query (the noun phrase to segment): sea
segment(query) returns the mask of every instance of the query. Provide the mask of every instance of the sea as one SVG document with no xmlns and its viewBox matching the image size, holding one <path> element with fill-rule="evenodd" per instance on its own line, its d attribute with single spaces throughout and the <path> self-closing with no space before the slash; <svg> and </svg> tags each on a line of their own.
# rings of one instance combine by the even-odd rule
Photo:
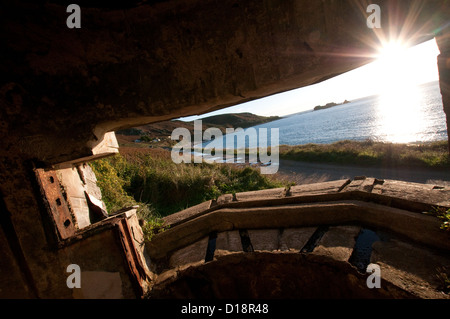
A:
<svg viewBox="0 0 450 319">
<path fill-rule="evenodd" d="M 256 126 L 255 129 L 264 128 L 270 129 L 279 128 L 279 144 L 296 145 L 312 143 L 324 144 L 344 140 L 354 140 L 359 141 L 368 140 L 398 143 L 408 143 L 447 140 L 446 120 L 439 87 L 439 81 L 434 81 L 417 86 L 414 91 L 405 92 L 401 94 L 376 95 L 362 98 L 343 104 L 326 109 L 306 112 L 286 117 L 276 121 Z"/>
<path fill-rule="evenodd" d="M 248 128 L 238 133 L 230 134 L 202 143 L 202 147 L 219 150 L 223 148 L 223 154 L 227 153 L 224 148 L 239 148 L 237 144 L 243 137 L 247 148 L 275 145 L 278 141 L 278 145 L 300 145 L 312 143 L 321 144 L 326 144 L 344 140 L 363 141 L 367 140 L 398 143 L 415 143 L 447 140 L 446 120 L 438 80 L 417 86 L 404 92 L 394 92 L 360 98 L 347 103 L 325 109 L 307 111 L 284 117 L 278 120 Z M 216 159 L 223 158 L 219 152 L 217 156 L 211 156 Z M 235 144 L 227 144 L 227 140 L 233 140 Z M 261 140 L 265 145 L 260 144 Z"/>
<path fill-rule="evenodd" d="M 211 162 L 244 163 L 268 165 L 279 165 L 279 160 L 270 158 L 264 147 L 279 145 L 328 144 L 343 140 L 364 141 L 370 140 L 374 141 L 396 143 L 417 143 L 447 140 L 447 130 L 446 121 L 438 80 L 417 86 L 404 92 L 394 91 L 386 94 L 369 96 L 325 109 L 307 111 L 283 117 L 282 119 L 262 124 L 211 139 L 195 145 L 192 154 Z M 258 149 L 260 155 L 267 154 L 265 162 L 261 157 L 245 158 L 245 149 Z"/>
</svg>

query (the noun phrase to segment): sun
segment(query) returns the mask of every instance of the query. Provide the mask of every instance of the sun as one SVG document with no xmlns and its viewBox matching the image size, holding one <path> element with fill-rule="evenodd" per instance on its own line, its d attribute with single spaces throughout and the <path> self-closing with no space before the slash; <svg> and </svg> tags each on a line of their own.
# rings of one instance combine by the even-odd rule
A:
<svg viewBox="0 0 450 319">
<path fill-rule="evenodd" d="M 373 79 L 374 83 L 377 87 L 380 94 L 387 94 L 395 91 L 403 93 L 412 89 L 416 86 L 423 83 L 438 79 L 437 64 L 436 58 L 439 53 L 435 40 L 433 39 L 412 47 L 407 42 L 398 40 L 386 42 L 378 50 L 374 64 L 376 72 Z"/>
<path fill-rule="evenodd" d="M 401 60 L 407 52 L 407 46 L 398 41 L 387 42 L 381 49 L 380 47 L 377 57 L 378 61 L 383 64 L 387 67 L 395 67 Z"/>
<path fill-rule="evenodd" d="M 433 73 L 436 68 L 436 60 L 430 59 L 437 54 L 433 48 L 433 42 L 426 43 L 410 48 L 406 44 L 399 41 L 392 41 L 384 45 L 379 51 L 376 62 L 376 65 L 379 96 L 377 104 L 377 118 L 378 124 L 377 135 L 391 142 L 398 143 L 404 143 L 421 139 L 424 137 L 418 135 L 424 125 L 423 114 L 424 97 L 418 86 L 426 81 L 436 77 Z M 431 61 L 420 66 L 426 60 Z"/>
<path fill-rule="evenodd" d="M 414 71 L 414 66 L 408 54 L 409 53 L 408 46 L 399 41 L 393 41 L 385 44 L 380 50 L 376 60 L 378 76 L 378 84 L 381 94 L 391 94 L 395 92 L 403 92 L 409 89 L 413 84 L 413 80 L 415 76 Z"/>
</svg>

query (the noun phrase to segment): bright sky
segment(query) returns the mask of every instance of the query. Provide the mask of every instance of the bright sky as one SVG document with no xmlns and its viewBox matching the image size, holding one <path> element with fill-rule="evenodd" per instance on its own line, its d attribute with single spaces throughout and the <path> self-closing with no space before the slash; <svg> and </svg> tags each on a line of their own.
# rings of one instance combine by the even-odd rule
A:
<svg viewBox="0 0 450 319">
<path fill-rule="evenodd" d="M 259 99 L 198 116 L 183 117 L 181 120 L 190 121 L 213 115 L 228 113 L 248 112 L 263 116 L 283 116 L 312 109 L 315 105 L 323 105 L 329 102 L 341 103 L 345 100 L 352 100 L 363 97 L 383 93 L 387 91 L 407 89 L 414 85 L 438 80 L 437 57 L 439 50 L 434 39 L 408 49 L 396 44 L 387 45 L 381 52 L 377 60 L 364 66 L 320 83 Z"/>
</svg>

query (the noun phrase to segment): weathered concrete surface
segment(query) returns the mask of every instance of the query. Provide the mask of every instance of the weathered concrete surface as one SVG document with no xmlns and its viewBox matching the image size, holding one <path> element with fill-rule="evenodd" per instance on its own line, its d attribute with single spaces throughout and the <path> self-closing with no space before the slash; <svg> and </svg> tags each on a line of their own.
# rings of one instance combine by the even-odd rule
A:
<svg viewBox="0 0 450 319">
<path fill-rule="evenodd" d="M 318 183 L 303 185 L 298 185 L 290 187 L 288 194 L 289 196 L 308 195 L 314 195 L 328 193 L 334 193 L 338 192 L 346 186 L 346 185 L 352 181 L 349 179 L 342 180 L 332 181 L 330 182 Z"/>
<path fill-rule="evenodd" d="M 124 297 L 122 287 L 122 281 L 119 272 L 91 271 L 81 272 L 81 280 L 83 284 L 80 289 L 75 288 L 73 291 L 74 298 L 79 299 L 123 299 Z"/>
<path fill-rule="evenodd" d="M 441 291 L 436 291 L 431 287 L 443 287 L 444 283 L 441 276 L 444 275 L 449 276 L 449 270 L 450 260 L 448 254 L 441 254 L 437 252 L 418 245 L 412 245 L 396 239 L 392 239 L 387 242 L 378 241 L 373 244 L 373 252 L 371 258 L 371 262 L 379 265 L 382 270 L 381 277 L 388 280 L 401 288 L 412 292 L 421 298 L 450 298 Z"/>
<path fill-rule="evenodd" d="M 231 231 L 221 232 L 217 235 L 216 244 L 216 253 L 221 253 L 221 251 L 234 252 L 241 252 L 243 249 L 240 236 L 239 237 L 239 233 L 236 229 L 235 231 Z"/>
<path fill-rule="evenodd" d="M 240 201 L 253 200 L 268 198 L 280 198 L 285 197 L 286 190 L 283 188 L 277 188 L 275 189 L 270 189 L 259 191 L 253 191 L 237 193 L 236 192 L 235 197 L 236 201 Z"/>
<path fill-rule="evenodd" d="M 356 237 L 360 227 L 345 225 L 330 228 L 310 253 L 298 253 L 302 246 L 295 242 L 288 243 L 285 250 L 276 249 L 279 242 L 276 235 L 280 229 L 253 230 L 251 238 L 255 252 L 244 252 L 238 241 L 237 231 L 222 233 L 222 242 L 214 254 L 214 260 L 206 262 L 193 256 L 204 256 L 206 249 L 204 240 L 182 249 L 174 254 L 178 259 L 178 265 L 161 269 L 147 297 L 152 298 L 327 298 L 429 298 L 450 299 L 449 295 L 443 291 L 444 284 L 442 275 L 448 275 L 449 255 L 437 250 L 406 242 L 391 234 L 389 240 L 376 241 L 373 245 L 373 251 L 370 262 L 380 267 L 381 288 L 371 289 L 366 285 L 367 274 L 358 273 L 355 266 L 350 265 Z M 312 235 L 314 228 L 306 228 L 303 234 Z M 302 229 L 288 229 L 283 232 L 302 232 Z M 234 238 L 234 242 L 223 243 L 223 238 Z M 186 260 L 179 259 L 182 253 Z"/>
<path fill-rule="evenodd" d="M 280 229 L 271 229 L 269 230 L 249 230 L 248 233 L 254 251 L 270 251 L 279 249 L 279 243 Z"/>
<path fill-rule="evenodd" d="M 178 251 L 171 256 L 169 262 L 170 266 L 174 268 L 178 266 L 181 266 L 187 263 L 197 262 L 205 260 L 205 254 L 208 244 L 208 238 L 203 238 L 203 239 L 192 244 Z"/>
<path fill-rule="evenodd" d="M 58 297 L 63 299 L 74 298 L 105 298 L 109 299 L 124 298 L 136 298 L 132 281 L 129 279 L 126 267 L 123 267 L 123 256 L 119 248 L 115 232 L 112 230 L 90 236 L 85 240 L 79 241 L 65 248 L 61 251 L 61 255 L 65 257 L 66 267 L 71 264 L 75 264 L 79 266 L 81 271 L 81 288 L 69 289 L 62 281 L 63 288 L 59 288 L 62 294 Z M 64 272 L 62 273 L 67 277 L 72 273 Z M 89 282 L 85 280 L 96 280 L 96 282 Z M 115 281 L 111 281 L 111 275 Z M 98 275 L 96 277 L 93 273 Z"/>
<path fill-rule="evenodd" d="M 438 43 L 445 58 L 448 44 L 447 31 L 441 28 L 447 21 L 449 8 L 446 1 L 408 1 L 378 0 L 382 10 L 382 30 L 373 30 L 366 27 L 366 1 L 244 1 L 161 1 L 146 3 L 131 2 L 112 7 L 81 3 L 82 29 L 68 29 L 65 24 L 68 14 L 65 6 L 52 1 L 25 1 L 2 2 L 0 10 L 0 159 L 1 226 L 5 242 L 1 246 L 7 257 L 3 261 L 5 269 L 21 269 L 0 277 L 0 288 L 13 282 L 18 285 L 11 293 L 28 297 L 48 298 L 66 296 L 65 271 L 68 262 L 55 247 L 52 235 L 54 220 L 48 219 L 45 201 L 37 190 L 33 168 L 62 168 L 118 152 L 113 130 L 179 117 L 206 112 L 318 82 L 355 68 L 371 61 L 382 36 L 401 34 L 415 44 L 439 35 Z M 444 103 L 447 111 L 445 69 L 440 62 Z M 232 204 L 229 196 L 220 199 Z M 10 295 L 2 288 L 2 297 Z"/>
<path fill-rule="evenodd" d="M 314 250 L 315 253 L 326 256 L 333 256 L 334 259 L 342 261 L 347 261 L 349 260 L 355 245 L 356 238 L 360 230 L 360 227 L 352 226 L 336 226 L 330 228 L 321 239 L 317 246 Z"/>
<path fill-rule="evenodd" d="M 7 276 L 3 275 L 1 280 L 0 295 L 1 298 L 10 298 L 14 299 L 19 298 L 31 298 L 36 297 L 32 287 L 29 284 L 27 270 L 23 264 L 21 266 L 20 262 L 22 258 L 14 251 L 10 245 L 14 245 L 15 244 L 10 242 L 13 241 L 5 235 L 4 226 L 0 230 L 0 252 L 2 256 L 0 260 L 0 268 L 4 274 L 8 274 Z M 6 221 L 2 220 L 2 226 Z"/>
<path fill-rule="evenodd" d="M 187 219 L 191 217 L 189 216 L 197 216 L 198 214 L 208 210 L 211 207 L 212 201 L 210 200 L 197 205 L 188 208 L 184 210 L 183 209 L 183 214 L 174 214 L 167 216 L 167 220 L 166 223 L 171 224 L 175 224 L 180 221 L 186 220 Z"/>
<path fill-rule="evenodd" d="M 321 298 L 333 299 L 346 298 L 414 298 L 415 296 L 387 282 L 383 282 L 381 289 L 368 289 L 366 285 L 366 277 L 358 272 L 347 263 L 337 261 L 331 258 L 319 255 L 303 255 L 294 253 L 261 252 L 220 255 L 216 260 L 208 263 L 192 265 L 180 271 L 168 271 L 163 274 L 163 278 L 156 280 L 154 290 L 150 293 L 150 298 L 166 298 L 189 299 L 195 298 L 220 299 L 298 299 Z"/>
<path fill-rule="evenodd" d="M 448 195 L 448 187 L 438 186 L 431 184 L 408 183 L 401 181 L 396 181 L 386 180 L 383 184 L 374 185 L 372 191 L 374 193 L 386 195 L 393 197 L 404 198 L 416 202 L 419 197 L 421 202 L 444 206 L 450 206 L 450 198 Z"/>
<path fill-rule="evenodd" d="M 438 231 L 440 222 L 437 218 L 422 213 L 431 212 L 435 206 L 449 207 L 450 191 L 448 187 L 435 189 L 430 185 L 385 180 L 381 181 L 374 178 L 358 177 L 356 179 L 324 183 L 324 192 L 320 193 L 321 183 L 293 187 L 295 196 L 286 191 L 284 198 L 279 196 L 280 190 L 275 190 L 270 198 L 267 191 L 262 191 L 261 196 L 254 192 L 252 197 L 242 197 L 243 200 L 226 201 L 213 206 L 205 205 L 203 211 L 199 210 L 200 205 L 195 209 L 196 214 L 189 208 L 164 219 L 170 229 L 155 237 L 147 247 L 150 255 L 158 259 L 166 252 L 186 245 L 214 231 L 221 232 L 239 228 L 248 229 L 283 227 L 312 226 L 323 224 L 336 224 L 356 221 L 377 227 L 386 228 L 415 240 L 446 249 L 450 248 L 445 235 Z"/>
<path fill-rule="evenodd" d="M 246 193 L 247 197 L 235 195 L 234 200 L 226 201 L 211 206 L 207 205 L 194 216 L 191 210 L 179 212 L 176 218 L 166 217 L 166 222 L 173 222 L 168 230 L 153 237 L 151 242 L 147 242 L 146 249 L 153 263 L 153 269 L 156 278 L 147 296 L 152 298 L 213 297 L 223 298 L 244 296 L 254 298 L 327 298 L 331 296 L 335 298 L 450 298 L 443 290 L 442 274 L 448 274 L 450 245 L 448 233 L 440 230 L 440 220 L 415 209 L 419 207 L 434 207 L 433 200 L 445 204 L 450 198 L 449 188 L 439 188 L 440 194 L 436 197 L 432 186 L 392 181 L 383 181 L 368 177 L 357 177 L 352 180 L 337 181 L 292 187 L 287 193 L 276 190 Z M 365 259 L 381 267 L 381 289 L 369 289 L 363 279 L 369 275 L 360 273 L 359 251 L 356 242 L 362 228 L 372 229 L 379 236 L 374 243 L 363 249 L 373 249 Z M 218 232 L 211 257 L 207 260 L 208 235 Z M 330 285 L 321 285 L 325 277 Z M 312 273 L 313 269 L 324 272 L 319 274 Z M 165 262 L 177 259 L 175 264 Z M 345 275 L 340 273 L 345 268 Z"/>
<path fill-rule="evenodd" d="M 280 240 L 280 250 L 300 251 L 304 247 L 308 240 L 318 228 L 314 227 L 303 227 L 301 228 L 293 228 L 283 229 Z"/>
<path fill-rule="evenodd" d="M 67 16 L 66 7 L 50 2 L 23 1 L 3 4 L 1 22 L 2 63 L 1 72 L 2 134 L 15 130 L 8 143 L 27 156 L 52 164 L 93 156 L 92 147 L 103 140 L 103 134 L 109 131 L 187 115 L 203 113 L 257 98 L 312 84 L 353 69 L 371 61 L 381 41 L 387 41 L 389 36 L 406 38 L 411 45 L 431 38 L 446 24 L 449 10 L 445 1 L 405 1 L 380 0 L 382 29 L 371 29 L 366 26 L 368 0 L 331 1 L 247 1 L 243 3 L 228 1 L 163 1 L 153 4 L 128 3 L 124 8 L 108 8 L 82 4 L 82 29 L 68 29 L 65 23 Z"/>
<path fill-rule="evenodd" d="M 170 228 L 162 233 L 155 236 L 146 247 L 150 256 L 157 259 L 163 257 L 167 252 L 181 248 L 215 231 L 219 232 L 237 229 L 283 228 L 292 227 L 348 223 L 357 222 L 375 227 L 381 227 L 400 234 L 414 240 L 445 249 L 450 249 L 446 234 L 439 231 L 440 221 L 435 217 L 401 210 L 370 203 L 345 201 L 347 202 L 334 202 L 311 204 L 306 204 L 240 209 L 222 209 L 205 214 L 198 218 Z"/>
</svg>

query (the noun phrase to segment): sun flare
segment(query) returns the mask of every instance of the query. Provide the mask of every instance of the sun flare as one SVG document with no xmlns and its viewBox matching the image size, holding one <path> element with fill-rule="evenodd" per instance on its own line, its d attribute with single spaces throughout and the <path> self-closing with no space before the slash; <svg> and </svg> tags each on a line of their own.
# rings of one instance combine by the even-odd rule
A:
<svg viewBox="0 0 450 319">
<path fill-rule="evenodd" d="M 424 79 L 428 77 L 429 72 L 426 68 L 421 69 L 416 67 L 417 63 L 422 57 L 422 49 L 419 47 L 409 48 L 406 44 L 399 41 L 392 41 L 384 45 L 379 51 L 376 62 L 376 67 L 378 71 L 377 81 L 379 94 L 377 119 L 378 123 L 378 130 L 377 135 L 388 141 L 396 143 L 401 143 L 414 141 L 422 138 L 417 135 L 417 131 L 421 131 L 423 124 L 423 98 L 418 87 L 421 83 L 420 79 Z"/>
<path fill-rule="evenodd" d="M 381 94 L 387 94 L 391 95 L 397 92 L 401 94 L 406 90 L 410 90 L 413 85 L 413 78 L 414 66 L 411 60 L 408 56 L 408 50 L 407 46 L 398 41 L 396 42 L 389 42 L 380 49 L 380 52 L 376 61 L 379 73 L 378 85 L 379 85 Z"/>
<path fill-rule="evenodd" d="M 435 40 L 428 41 L 419 45 L 412 47 L 405 41 L 396 40 L 387 42 L 379 49 L 374 64 L 377 71 L 374 77 L 374 85 L 376 85 L 380 94 L 392 94 L 396 91 L 403 95 L 405 91 L 413 90 L 418 85 L 438 78 L 437 73 L 437 61 L 430 60 L 430 55 L 433 54 L 437 56 L 439 52 Z"/>
<path fill-rule="evenodd" d="M 387 43 L 379 50 L 378 59 L 379 60 L 387 63 L 391 63 L 396 61 L 403 56 L 406 52 L 407 48 L 407 46 L 398 41 L 392 41 Z"/>
</svg>

